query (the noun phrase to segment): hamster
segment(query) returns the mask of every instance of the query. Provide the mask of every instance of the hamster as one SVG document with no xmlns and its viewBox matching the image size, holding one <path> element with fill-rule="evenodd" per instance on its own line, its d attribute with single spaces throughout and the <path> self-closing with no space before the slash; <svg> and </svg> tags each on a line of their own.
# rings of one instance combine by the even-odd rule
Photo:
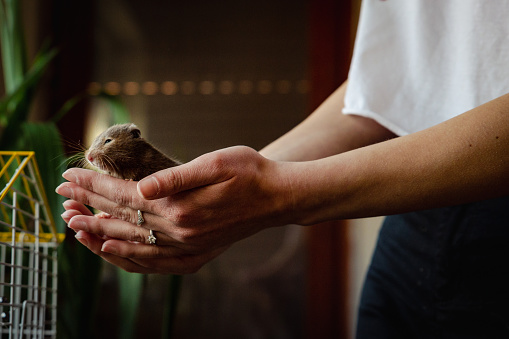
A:
<svg viewBox="0 0 509 339">
<path fill-rule="evenodd" d="M 176 166 L 181 164 L 178 160 L 168 157 L 157 149 L 146 140 L 141 137 L 141 132 L 135 124 L 129 123 L 127 124 L 113 125 L 96 137 L 89 149 L 85 151 L 85 160 L 94 167 L 114 177 L 127 180 L 138 181 L 147 176 L 161 170 Z"/>
</svg>

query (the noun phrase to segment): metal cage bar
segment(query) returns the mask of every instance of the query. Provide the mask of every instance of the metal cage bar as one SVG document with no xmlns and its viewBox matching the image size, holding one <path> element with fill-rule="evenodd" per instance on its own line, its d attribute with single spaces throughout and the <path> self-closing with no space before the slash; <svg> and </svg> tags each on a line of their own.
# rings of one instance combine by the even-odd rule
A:
<svg viewBox="0 0 509 339">
<path fill-rule="evenodd" d="M 56 338 L 57 284 L 57 246 L 65 236 L 56 231 L 33 152 L 0 152 L 0 187 L 4 186 L 0 192 L 0 327 L 1 338 Z"/>
</svg>

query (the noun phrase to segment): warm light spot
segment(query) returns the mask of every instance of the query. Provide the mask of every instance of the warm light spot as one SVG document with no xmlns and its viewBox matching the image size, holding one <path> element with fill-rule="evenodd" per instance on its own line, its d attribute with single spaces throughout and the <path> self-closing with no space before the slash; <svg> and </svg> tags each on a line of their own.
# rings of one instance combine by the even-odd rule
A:
<svg viewBox="0 0 509 339">
<path fill-rule="evenodd" d="M 101 90 L 101 84 L 97 82 L 92 82 L 88 84 L 87 91 L 90 95 L 96 95 L 100 94 Z"/>
<path fill-rule="evenodd" d="M 126 82 L 124 85 L 124 92 L 126 95 L 130 95 L 130 96 L 139 94 L 140 90 L 140 86 L 139 83 L 135 82 Z"/>
<path fill-rule="evenodd" d="M 154 95 L 157 93 L 158 89 L 158 84 L 155 82 L 151 81 L 147 81 L 142 84 L 142 93 L 146 95 Z"/>
<path fill-rule="evenodd" d="M 268 94 L 272 93 L 283 94 L 289 94 L 293 90 L 299 94 L 305 94 L 309 93 L 310 85 L 308 80 L 299 80 L 294 82 L 287 80 L 261 80 L 257 81 L 249 80 L 241 80 L 236 84 L 230 80 L 215 81 L 211 80 L 193 81 L 184 81 L 179 84 L 174 81 L 164 81 L 160 85 L 154 81 L 147 81 L 142 83 L 134 81 L 129 81 L 122 84 L 115 81 L 106 82 L 103 86 L 98 82 L 90 82 L 87 87 L 87 92 L 91 95 L 98 95 L 103 91 L 108 94 L 116 96 L 122 94 L 132 96 L 141 94 L 149 96 L 155 95 L 159 92 L 165 95 L 175 95 L 178 93 L 185 95 L 199 94 L 204 95 L 211 95 L 215 94 L 230 95 L 236 91 L 240 94 L 246 95 L 251 94 Z"/>
<path fill-rule="evenodd" d="M 107 82 L 104 86 L 104 90 L 107 94 L 115 96 L 115 95 L 119 95 L 121 91 L 121 87 L 120 83 L 116 82 Z"/>
<path fill-rule="evenodd" d="M 248 80 L 244 80 L 239 82 L 239 93 L 244 94 L 248 94 L 252 93 L 254 86 L 252 81 Z"/>
<path fill-rule="evenodd" d="M 265 80 L 260 80 L 257 85 L 257 89 L 258 93 L 263 94 L 267 94 L 271 92 L 273 88 L 273 85 L 271 81 Z"/>
<path fill-rule="evenodd" d="M 164 81 L 161 85 L 161 92 L 165 95 L 174 95 L 177 93 L 178 89 L 178 88 L 177 84 L 173 81 Z"/>
<path fill-rule="evenodd" d="M 290 92 L 291 88 L 291 82 L 287 80 L 281 80 L 277 82 L 276 87 L 277 92 L 281 94 L 287 94 Z"/>
<path fill-rule="evenodd" d="M 214 82 L 210 81 L 202 81 L 199 85 L 199 90 L 201 94 L 208 95 L 213 94 L 215 90 L 215 86 Z"/>
<path fill-rule="evenodd" d="M 219 91 L 221 94 L 228 95 L 233 93 L 234 89 L 234 84 L 232 81 L 224 80 L 226 81 L 221 81 L 219 84 Z"/>
</svg>

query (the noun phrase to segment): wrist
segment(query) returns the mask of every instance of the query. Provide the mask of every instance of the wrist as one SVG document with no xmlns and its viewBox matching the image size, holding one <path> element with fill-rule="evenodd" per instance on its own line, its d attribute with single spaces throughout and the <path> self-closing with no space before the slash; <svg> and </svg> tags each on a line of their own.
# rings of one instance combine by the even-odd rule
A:
<svg viewBox="0 0 509 339">
<path fill-rule="evenodd" d="M 334 157 L 306 162 L 291 162 L 279 163 L 281 175 L 278 180 L 280 188 L 281 205 L 280 212 L 285 224 L 296 224 L 306 226 L 329 220 L 340 219 L 347 213 L 347 201 L 352 201 L 348 198 L 354 184 L 351 180 L 346 180 L 346 168 L 338 155 Z"/>
</svg>

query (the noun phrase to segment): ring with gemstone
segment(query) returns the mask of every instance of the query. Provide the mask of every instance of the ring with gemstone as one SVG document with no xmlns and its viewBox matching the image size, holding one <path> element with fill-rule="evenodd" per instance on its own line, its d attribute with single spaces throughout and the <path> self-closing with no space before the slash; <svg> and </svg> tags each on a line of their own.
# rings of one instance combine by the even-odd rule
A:
<svg viewBox="0 0 509 339">
<path fill-rule="evenodd" d="M 137 217 L 138 215 L 137 224 L 138 226 L 142 225 L 145 221 L 143 217 L 142 212 L 139 210 L 137 210 Z"/>
<path fill-rule="evenodd" d="M 155 245 L 156 245 L 156 240 L 157 240 L 152 230 L 149 230 L 149 234 L 147 238 L 147 240 L 148 244 Z"/>
</svg>

